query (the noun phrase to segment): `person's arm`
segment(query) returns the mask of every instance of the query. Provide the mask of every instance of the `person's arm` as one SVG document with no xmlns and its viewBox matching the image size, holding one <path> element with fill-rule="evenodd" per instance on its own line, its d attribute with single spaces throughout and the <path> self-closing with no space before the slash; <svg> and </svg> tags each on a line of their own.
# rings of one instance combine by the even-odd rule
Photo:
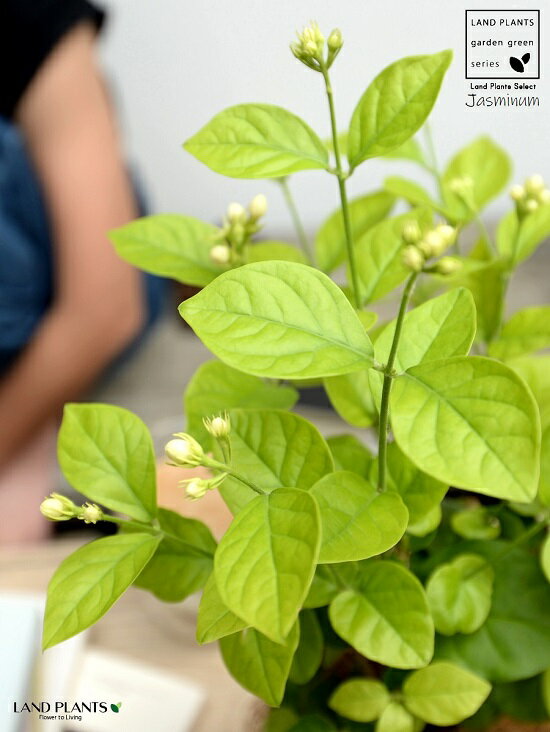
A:
<svg viewBox="0 0 550 732">
<path fill-rule="evenodd" d="M 51 224 L 55 264 L 54 301 L 23 353 L 0 384 L 0 468 L 13 456 L 46 420 L 57 413 L 66 401 L 78 397 L 139 330 L 144 315 L 140 274 L 117 256 L 105 233 L 136 216 L 136 204 L 122 158 L 112 114 L 94 56 L 94 27 L 85 22 L 67 33 L 48 57 L 25 92 L 16 110 L 16 120 L 24 134 L 32 161 L 42 185 Z"/>
</svg>

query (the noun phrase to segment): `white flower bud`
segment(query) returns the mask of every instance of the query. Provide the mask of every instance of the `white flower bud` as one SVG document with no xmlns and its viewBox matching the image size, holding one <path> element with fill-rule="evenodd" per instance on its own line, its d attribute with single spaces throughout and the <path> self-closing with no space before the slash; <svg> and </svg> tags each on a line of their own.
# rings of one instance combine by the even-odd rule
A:
<svg viewBox="0 0 550 732">
<path fill-rule="evenodd" d="M 330 51 L 334 52 L 340 50 L 343 44 L 343 40 L 341 31 L 337 28 L 332 30 L 327 40 L 327 44 Z"/>
<path fill-rule="evenodd" d="M 227 217 L 230 223 L 238 223 L 244 221 L 246 218 L 246 212 L 244 207 L 240 203 L 234 202 L 230 203 L 227 209 Z"/>
<path fill-rule="evenodd" d="M 170 440 L 165 447 L 165 451 L 166 455 L 173 465 L 186 467 L 202 465 L 204 457 L 204 452 L 201 446 L 192 436 L 185 433 L 177 433 L 174 439 Z"/>
<path fill-rule="evenodd" d="M 539 208 L 539 204 L 535 199 L 529 198 L 524 203 L 524 209 L 529 213 L 531 213 L 535 211 Z"/>
<path fill-rule="evenodd" d="M 409 245 L 404 248 L 402 256 L 402 261 L 407 268 L 413 271 L 418 272 L 422 270 L 425 262 L 424 258 L 419 248 L 414 245 Z"/>
<path fill-rule="evenodd" d="M 510 190 L 510 197 L 515 201 L 521 201 L 525 195 L 525 191 L 524 187 L 518 184 L 514 184 Z"/>
<path fill-rule="evenodd" d="M 530 194 L 535 194 L 540 192 L 544 187 L 544 181 L 543 177 L 539 174 L 534 174 L 528 178 L 525 182 L 525 190 Z"/>
<path fill-rule="evenodd" d="M 209 481 L 202 479 L 196 478 L 187 482 L 186 487 L 186 496 L 192 500 L 197 500 L 203 497 L 207 493 L 210 488 Z"/>
<path fill-rule="evenodd" d="M 545 189 L 540 192 L 539 196 L 539 200 L 541 204 L 546 204 L 550 203 L 550 190 L 545 188 Z"/>
<path fill-rule="evenodd" d="M 445 275 L 450 275 L 455 273 L 459 271 L 462 267 L 462 262 L 454 257 L 447 256 L 442 258 L 435 264 L 435 270 L 438 274 Z"/>
<path fill-rule="evenodd" d="M 231 258 L 231 251 L 230 247 L 225 244 L 217 244 L 211 248 L 209 255 L 211 260 L 215 263 L 220 265 L 224 265 L 229 263 Z"/>
<path fill-rule="evenodd" d="M 435 231 L 438 233 L 445 245 L 445 249 L 452 245 L 455 241 L 457 236 L 457 229 L 447 224 L 440 224 L 435 227 Z"/>
<path fill-rule="evenodd" d="M 402 237 L 404 241 L 408 244 L 416 244 L 421 239 L 422 233 L 419 225 L 417 221 L 408 221 L 404 226 L 402 233 Z"/>
<path fill-rule="evenodd" d="M 88 502 L 82 506 L 81 511 L 78 518 L 82 520 L 87 524 L 94 524 L 103 518 L 103 513 L 101 509 L 96 504 L 92 504 Z"/>
<path fill-rule="evenodd" d="M 257 194 L 252 200 L 249 205 L 249 211 L 252 219 L 256 220 L 262 217 L 266 214 L 267 210 L 267 200 L 265 194 Z"/>
<path fill-rule="evenodd" d="M 315 56 L 317 53 L 317 46 L 316 42 L 312 40 L 309 40 L 304 43 L 304 50 L 310 55 Z"/>
<path fill-rule="evenodd" d="M 57 493 L 53 493 L 43 500 L 40 506 L 40 510 L 43 516 L 52 521 L 63 521 L 68 520 L 76 516 L 78 510 L 75 504 L 67 497 Z"/>
<path fill-rule="evenodd" d="M 229 416 L 226 414 L 223 416 L 217 416 L 209 419 L 204 417 L 203 421 L 204 425 L 209 434 L 218 439 L 226 437 L 229 435 L 231 428 Z"/>
<path fill-rule="evenodd" d="M 438 256 L 448 247 L 446 247 L 444 238 L 435 230 L 431 230 L 426 233 L 418 244 L 418 248 L 424 256 L 428 259 L 432 257 Z"/>
</svg>

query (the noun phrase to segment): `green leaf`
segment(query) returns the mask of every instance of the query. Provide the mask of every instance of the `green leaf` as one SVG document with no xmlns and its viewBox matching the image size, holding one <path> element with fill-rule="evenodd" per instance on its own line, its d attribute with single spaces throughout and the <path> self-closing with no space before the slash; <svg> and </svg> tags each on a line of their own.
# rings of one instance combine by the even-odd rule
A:
<svg viewBox="0 0 550 732">
<path fill-rule="evenodd" d="M 433 655 L 434 629 L 424 590 L 416 577 L 401 565 L 388 561 L 370 561 L 363 566 L 355 588 L 342 591 L 332 602 L 329 609 L 329 617 L 334 630 L 361 654 L 374 661 L 398 668 L 416 668 L 428 664 Z"/>
<path fill-rule="evenodd" d="M 298 392 L 293 387 L 280 385 L 241 372 L 219 361 L 213 360 L 200 365 L 189 382 L 184 397 L 184 411 L 187 418 L 187 430 L 206 448 L 211 442 L 211 437 L 204 427 L 203 418 L 219 414 L 237 407 L 243 408 L 290 409 L 298 399 Z"/>
<path fill-rule="evenodd" d="M 416 535 L 424 535 L 418 533 L 415 527 L 426 519 L 440 504 L 447 490 L 447 485 L 420 471 L 403 453 L 395 442 L 388 444 L 387 453 L 387 475 L 388 491 L 395 491 L 400 495 L 409 513 L 409 526 L 407 531 Z M 372 464 L 370 479 L 375 484 L 378 477 L 378 464 L 375 460 Z"/>
<path fill-rule="evenodd" d="M 315 572 L 314 578 L 304 604 L 304 608 L 316 608 L 326 606 L 335 597 L 339 590 L 339 585 L 335 577 L 333 568 L 325 565 L 318 565 Z"/>
<path fill-rule="evenodd" d="M 390 702 L 390 695 L 385 685 L 381 682 L 373 679 L 357 678 L 352 678 L 339 685 L 330 698 L 328 703 L 329 707 L 343 717 L 358 722 L 369 722 L 378 719 Z"/>
<path fill-rule="evenodd" d="M 318 503 L 321 517 L 322 537 L 319 559 L 320 563 L 331 563 L 362 560 L 383 553 L 395 545 L 402 537 L 407 527 L 408 519 L 408 512 L 399 495 L 391 492 L 379 493 L 374 486 L 367 482 L 354 472 L 342 471 L 328 474 L 313 486 L 310 491 Z"/>
<path fill-rule="evenodd" d="M 216 172 L 233 178 L 271 178 L 282 177 L 301 170 L 328 168 L 328 153 L 322 142 L 312 129 L 300 118 L 281 107 L 264 104 L 241 104 L 226 109 L 214 117 L 197 133 L 184 143 L 184 148 L 200 161 Z"/>
<path fill-rule="evenodd" d="M 421 470 L 448 484 L 504 499 L 528 502 L 535 498 L 538 482 L 540 445 L 540 424 L 535 402 L 525 385 L 510 368 L 493 360 L 481 357 L 457 357 L 423 364 L 411 369 L 394 383 L 391 395 L 392 428 L 399 447 Z"/>
<path fill-rule="evenodd" d="M 274 643 L 256 630 L 249 628 L 220 639 L 220 649 L 226 667 L 239 684 L 266 702 L 269 706 L 279 706 L 283 698 L 285 688 L 293 657 L 299 641 L 299 626 L 295 624 L 288 636 L 285 644 Z"/>
<path fill-rule="evenodd" d="M 89 627 L 102 617 L 134 581 L 153 555 L 160 541 L 160 536 L 138 532 L 111 536 L 94 541 L 76 550 L 60 564 L 49 583 L 43 630 L 43 650 L 51 647 L 73 636 Z"/>
<path fill-rule="evenodd" d="M 509 542 L 495 541 L 462 542 L 454 548 L 455 553 L 472 553 L 480 555 L 492 562 L 495 576 L 491 609 L 484 625 L 474 633 L 465 635 L 459 634 L 448 637 L 438 636 L 435 656 L 455 662 L 492 681 L 505 682 L 531 677 L 547 668 L 550 655 L 550 619 L 547 611 L 550 606 L 550 585 L 546 582 L 539 565 L 538 558 L 525 550 L 513 547 Z M 504 551 L 507 556 L 501 561 L 495 561 Z"/>
<path fill-rule="evenodd" d="M 160 508 L 158 514 L 160 527 L 165 534 L 154 555 L 135 582 L 137 586 L 150 591 L 164 602 L 180 602 L 204 586 L 213 568 L 213 556 L 216 549 L 216 543 L 208 527 L 200 521 L 184 517 L 172 511 Z"/>
<path fill-rule="evenodd" d="M 504 325 L 498 339 L 489 345 L 489 355 L 500 360 L 506 360 L 550 347 L 550 306 L 526 307 L 515 313 Z"/>
<path fill-rule="evenodd" d="M 326 272 L 331 272 L 344 262 L 346 255 L 346 238 L 342 213 L 342 209 L 338 208 L 325 220 L 316 234 L 315 243 L 316 260 L 319 268 Z M 384 219 L 390 212 L 395 202 L 395 197 L 384 191 L 378 191 L 349 201 L 349 208 L 352 236 L 352 240 L 355 242 L 374 225 Z"/>
<path fill-rule="evenodd" d="M 455 558 L 450 562 L 439 566 L 431 575 L 425 587 L 436 630 L 445 635 L 452 635 L 456 633 L 471 633 L 477 630 L 485 621 L 490 610 L 494 575 L 493 570 L 483 557 L 463 554 Z"/>
<path fill-rule="evenodd" d="M 361 98 L 352 116 L 348 136 L 348 156 L 352 169 L 366 159 L 386 154 L 404 143 L 422 126 L 429 114 L 437 98 L 444 75 L 452 60 L 452 51 L 444 51 L 436 54 L 403 58 L 387 67 L 374 79 Z"/>
<path fill-rule="evenodd" d="M 465 265 L 468 260 L 463 260 L 463 272 L 459 272 L 455 282 L 468 288 L 474 298 L 477 314 L 477 336 L 480 341 L 488 342 L 493 338 L 500 324 L 501 312 L 500 304 L 504 293 L 504 278 L 502 261 L 498 260 L 485 264 L 480 264 L 476 262 L 474 267 Z"/>
<path fill-rule="evenodd" d="M 546 710 L 550 715 L 550 668 L 544 672 L 542 680 L 542 694 Z"/>
<path fill-rule="evenodd" d="M 375 727 L 375 732 L 415 732 L 415 721 L 411 714 L 399 703 L 392 701 L 386 707 L 379 718 Z"/>
<path fill-rule="evenodd" d="M 506 215 L 500 222 L 497 232 L 497 248 L 502 255 L 510 260 L 513 265 L 518 264 L 532 255 L 538 247 L 542 243 L 550 236 L 550 205 L 544 204 L 521 220 L 518 224 L 518 218 L 515 210 Z"/>
<path fill-rule="evenodd" d="M 463 538 L 468 539 L 488 540 L 497 538 L 500 534 L 500 523 L 497 517 L 490 513 L 483 506 L 478 508 L 468 509 L 462 511 L 458 511 L 451 516 L 450 523 L 452 528 L 455 533 Z"/>
<path fill-rule="evenodd" d="M 208 643 L 238 632 L 246 627 L 246 623 L 229 610 L 222 600 L 217 589 L 214 573 L 212 573 L 205 585 L 198 611 L 196 637 L 200 644 Z"/>
<path fill-rule="evenodd" d="M 418 221 L 421 226 L 429 225 L 431 218 L 431 213 L 426 209 L 418 209 L 380 222 L 370 229 L 356 242 L 356 252 L 357 268 L 360 284 L 362 303 L 368 303 L 379 299 L 393 290 L 406 279 L 410 272 L 404 265 L 402 261 L 403 242 L 402 233 L 405 224 L 411 221 Z"/>
<path fill-rule="evenodd" d="M 548 715 L 544 703 L 542 684 L 543 679 L 539 675 L 530 679 L 512 683 L 495 685 L 491 697 L 491 701 L 497 704 L 501 711 L 507 716 L 518 720 L 536 722 L 548 722 Z"/>
<path fill-rule="evenodd" d="M 327 443 L 333 455 L 335 466 L 337 470 L 350 470 L 366 478 L 368 476 L 371 464 L 374 458 L 368 448 L 353 435 L 340 435 L 327 438 Z"/>
<path fill-rule="evenodd" d="M 242 477 L 267 492 L 283 486 L 308 489 L 323 476 L 334 469 L 331 455 L 327 445 L 315 426 L 300 416 L 282 411 L 258 410 L 234 410 L 230 412 L 231 426 L 230 441 L 232 466 Z M 221 488 L 222 496 L 234 514 L 256 496 L 253 490 L 235 479 L 227 477 Z"/>
<path fill-rule="evenodd" d="M 547 534 L 542 546 L 540 556 L 542 569 L 548 581 L 550 582 L 550 534 Z"/>
<path fill-rule="evenodd" d="M 402 198 L 413 206 L 427 206 L 439 212 L 445 213 L 444 209 L 440 206 L 424 188 L 417 183 L 401 177 L 395 176 L 385 178 L 384 185 L 384 189 L 389 193 L 398 198 Z"/>
<path fill-rule="evenodd" d="M 312 581 L 319 552 L 320 536 L 318 509 L 314 499 L 305 490 L 280 488 L 267 495 L 258 496 L 241 510 L 220 542 L 215 557 L 216 584 L 223 602 L 239 617 L 274 641 L 281 644 L 295 623 Z"/>
<path fill-rule="evenodd" d="M 377 412 L 371 392 L 368 370 L 326 378 L 324 382 L 325 389 L 333 407 L 340 417 L 350 424 L 357 427 L 370 427 L 377 419 Z"/>
<path fill-rule="evenodd" d="M 58 439 L 58 459 L 62 472 L 69 483 L 88 498 L 140 521 L 150 521 L 156 514 L 156 469 L 152 440 L 144 423 L 134 414 L 123 408 L 101 404 L 66 404 Z"/>
<path fill-rule="evenodd" d="M 414 672 L 406 680 L 403 687 L 404 701 L 407 708 L 415 715 L 426 722 L 441 726 L 454 725 L 469 717 L 479 709 L 491 691 L 491 685 L 486 681 L 461 667 L 445 662 L 435 662 L 429 666 Z"/>
<path fill-rule="evenodd" d="M 324 717 L 316 714 L 312 714 L 300 718 L 298 722 L 290 728 L 289 732 L 337 732 L 337 728 L 333 724 L 333 723 Z"/>
<path fill-rule="evenodd" d="M 173 214 L 158 214 L 138 219 L 108 233 L 117 252 L 123 259 L 145 271 L 196 286 L 205 286 L 224 270 L 215 264 L 210 257 L 210 252 L 215 243 L 216 227 L 192 217 Z"/>
<path fill-rule="evenodd" d="M 417 163 L 423 167 L 428 168 L 421 146 L 415 138 L 410 138 L 397 148 L 392 149 L 390 152 L 384 154 L 385 159 L 393 159 L 408 160 Z"/>
<path fill-rule="evenodd" d="M 332 376 L 362 369 L 372 363 L 372 345 L 353 308 L 340 290 L 327 276 L 308 266 L 286 262 L 267 262 L 247 265 L 223 274 L 199 293 L 180 305 L 179 311 L 203 341 L 218 357 L 229 365 L 251 374 L 276 378 L 308 378 Z"/>
<path fill-rule="evenodd" d="M 442 176 L 442 181 L 445 201 L 453 220 L 468 221 L 492 199 L 499 194 L 506 185 L 510 177 L 511 171 L 511 163 L 508 154 L 487 136 L 483 136 L 478 138 L 457 153 L 449 163 Z M 456 193 L 452 191 L 449 184 L 456 178 L 469 178 L 472 182 L 470 199 L 474 210 L 463 201 Z"/>
<path fill-rule="evenodd" d="M 394 366 L 397 371 L 403 371 L 424 362 L 468 354 L 475 335 L 476 325 L 476 316 L 475 305 L 471 293 L 463 288 L 457 288 L 423 303 L 406 314 Z M 382 363 L 387 363 L 395 331 L 396 320 L 392 320 L 381 332 L 375 340 L 375 358 Z"/>
<path fill-rule="evenodd" d="M 293 683 L 301 685 L 308 683 L 316 674 L 321 664 L 324 650 L 324 640 L 322 631 L 318 620 L 314 611 L 305 609 L 299 614 L 300 640 L 290 669 L 289 678 Z"/>
<path fill-rule="evenodd" d="M 254 263 L 273 260 L 294 262 L 298 263 L 307 264 L 306 258 L 302 251 L 291 245 L 284 242 L 267 240 L 252 245 L 247 248 L 247 259 L 248 263 Z"/>
</svg>

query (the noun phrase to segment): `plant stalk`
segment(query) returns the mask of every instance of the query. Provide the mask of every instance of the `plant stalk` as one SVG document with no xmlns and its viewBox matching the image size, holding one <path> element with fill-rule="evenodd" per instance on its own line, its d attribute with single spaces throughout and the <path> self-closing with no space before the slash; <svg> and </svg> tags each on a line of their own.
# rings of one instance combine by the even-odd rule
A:
<svg viewBox="0 0 550 732">
<path fill-rule="evenodd" d="M 165 531 L 158 526 L 147 524 L 132 520 L 124 519 L 115 516 L 104 514 L 100 520 L 114 523 L 120 526 L 127 526 L 134 529 L 158 535 L 176 542 L 187 548 L 189 552 L 205 556 L 211 557 L 211 554 L 206 551 L 183 540 L 179 537 Z"/>
<path fill-rule="evenodd" d="M 393 368 L 401 335 L 405 315 L 419 272 L 414 272 L 410 275 L 403 292 L 391 348 L 387 363 L 384 368 L 384 376 L 380 411 L 379 430 L 378 471 L 378 491 L 383 493 L 386 489 L 386 464 L 389 400 L 393 378 Z"/>
<path fill-rule="evenodd" d="M 283 177 L 278 180 L 286 203 L 292 219 L 300 246 L 309 264 L 315 265 L 313 254 L 310 248 L 308 238 L 297 208 L 294 198 L 291 191 L 286 177 Z"/>
<path fill-rule="evenodd" d="M 345 181 L 348 176 L 343 170 L 339 145 L 333 93 L 328 70 L 323 63 L 321 69 L 325 83 L 330 115 L 332 137 L 336 167 L 335 173 L 338 179 L 339 192 L 341 203 L 345 235 L 348 262 L 351 274 L 351 279 L 353 298 L 356 309 L 360 309 L 361 305 L 360 290 L 352 232 L 351 227 L 351 222 Z"/>
</svg>

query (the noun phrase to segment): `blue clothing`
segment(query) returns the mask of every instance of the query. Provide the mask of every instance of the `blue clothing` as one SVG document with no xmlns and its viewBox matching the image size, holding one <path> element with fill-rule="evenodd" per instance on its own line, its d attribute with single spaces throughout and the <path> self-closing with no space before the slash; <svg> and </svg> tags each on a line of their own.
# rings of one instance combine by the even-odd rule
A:
<svg viewBox="0 0 550 732">
<path fill-rule="evenodd" d="M 24 143 L 16 127 L 4 118 L 0 116 L 0 373 L 6 370 L 27 344 L 53 300 L 54 292 L 53 276 L 54 272 L 51 237 L 48 218 L 40 186 L 26 152 Z M 148 274 L 143 274 L 143 285 L 147 316 L 143 331 L 135 341 L 141 341 L 143 334 L 160 314 L 164 302 L 165 280 Z"/>
</svg>

